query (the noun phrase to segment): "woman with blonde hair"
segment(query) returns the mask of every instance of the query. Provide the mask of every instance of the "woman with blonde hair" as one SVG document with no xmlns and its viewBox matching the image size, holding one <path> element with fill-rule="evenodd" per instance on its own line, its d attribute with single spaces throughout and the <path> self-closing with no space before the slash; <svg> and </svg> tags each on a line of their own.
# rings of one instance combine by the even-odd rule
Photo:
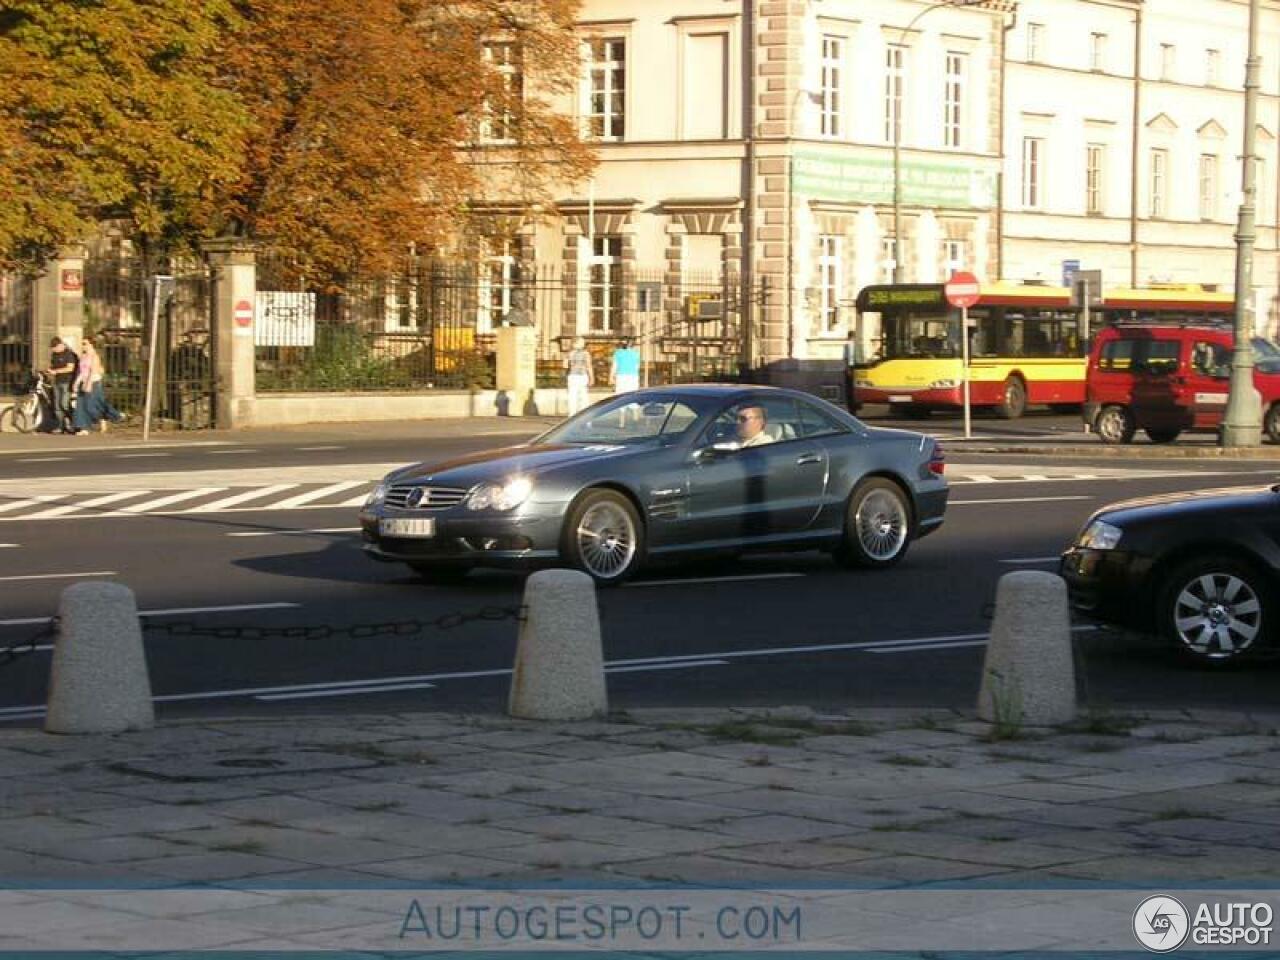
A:
<svg viewBox="0 0 1280 960">
<path fill-rule="evenodd" d="M 120 422 L 125 417 L 106 400 L 103 385 L 104 367 L 93 338 L 87 336 L 83 338 L 77 373 L 72 392 L 76 399 L 73 422 L 76 435 L 88 435 L 93 423 L 98 423 L 101 432 L 106 432 L 107 421 Z"/>
</svg>

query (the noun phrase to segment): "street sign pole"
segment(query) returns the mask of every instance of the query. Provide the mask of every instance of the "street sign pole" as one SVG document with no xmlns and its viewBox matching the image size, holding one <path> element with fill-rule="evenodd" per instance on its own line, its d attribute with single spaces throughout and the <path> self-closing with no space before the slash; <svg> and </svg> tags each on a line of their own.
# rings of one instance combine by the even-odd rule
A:
<svg viewBox="0 0 1280 960">
<path fill-rule="evenodd" d="M 955 272 L 944 286 L 944 296 L 951 306 L 960 310 L 961 324 L 961 381 L 965 439 L 971 439 L 971 402 L 969 330 L 968 309 L 979 301 L 981 290 L 979 282 L 971 272 Z"/>
<path fill-rule="evenodd" d="M 961 307 L 962 378 L 964 433 L 965 439 L 971 439 L 971 403 L 969 331 L 968 306 Z"/>
</svg>

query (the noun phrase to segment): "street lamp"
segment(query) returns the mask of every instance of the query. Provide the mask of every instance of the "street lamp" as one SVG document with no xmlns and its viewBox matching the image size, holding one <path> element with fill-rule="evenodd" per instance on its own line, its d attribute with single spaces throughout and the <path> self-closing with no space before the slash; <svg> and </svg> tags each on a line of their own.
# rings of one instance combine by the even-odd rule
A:
<svg viewBox="0 0 1280 960">
<path fill-rule="evenodd" d="M 1236 234 L 1234 346 L 1227 408 L 1224 417 L 1221 443 L 1225 447 L 1258 446 L 1261 440 L 1261 402 L 1253 383 L 1254 359 L 1252 343 L 1254 324 L 1252 305 L 1253 248 L 1256 237 L 1255 213 L 1256 207 L 1256 115 L 1259 84 L 1259 59 L 1257 50 L 1259 26 L 1259 0 L 1250 0 L 1249 11 L 1248 44 L 1244 87 L 1245 95 L 1244 112 L 1243 187 Z"/>
<path fill-rule="evenodd" d="M 902 104 L 901 97 L 891 100 L 892 110 L 890 121 L 893 151 L 893 283 L 902 283 L 901 189 L 901 134 Z M 906 37 L 922 17 L 934 10 L 946 7 L 960 8 L 985 4 L 989 0 L 940 0 L 920 10 L 900 32 L 896 46 L 900 48 L 904 45 Z"/>
</svg>

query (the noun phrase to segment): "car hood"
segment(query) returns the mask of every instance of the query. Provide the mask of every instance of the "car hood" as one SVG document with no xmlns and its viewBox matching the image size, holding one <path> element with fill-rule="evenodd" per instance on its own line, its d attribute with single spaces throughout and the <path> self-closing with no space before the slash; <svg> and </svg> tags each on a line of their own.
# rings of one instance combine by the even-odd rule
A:
<svg viewBox="0 0 1280 960">
<path fill-rule="evenodd" d="M 1100 518 L 1121 527 L 1148 522 L 1162 521 L 1175 516 L 1186 516 L 1221 512 L 1246 513 L 1254 511 L 1270 511 L 1280 509 L 1280 493 L 1271 487 L 1250 486 L 1196 491 L 1141 497 L 1108 505 L 1094 514 L 1094 518 Z"/>
<path fill-rule="evenodd" d="M 520 445 L 479 452 L 441 462 L 424 462 L 408 466 L 392 474 L 389 479 L 399 482 L 430 480 L 441 485 L 467 487 L 482 481 L 497 480 L 519 474 L 535 474 L 552 468 L 585 462 L 634 456 L 649 446 L 596 445 Z"/>
</svg>

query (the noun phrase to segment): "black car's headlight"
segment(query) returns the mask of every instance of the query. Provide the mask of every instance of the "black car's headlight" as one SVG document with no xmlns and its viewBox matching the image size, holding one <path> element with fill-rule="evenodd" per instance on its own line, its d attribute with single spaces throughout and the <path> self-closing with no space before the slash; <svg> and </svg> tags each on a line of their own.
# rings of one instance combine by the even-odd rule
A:
<svg viewBox="0 0 1280 960">
<path fill-rule="evenodd" d="M 530 477 L 518 476 L 509 479 L 502 483 L 481 483 L 471 491 L 467 501 L 467 509 L 475 511 L 489 509 L 504 511 L 511 510 L 523 503 L 531 494 L 533 485 Z"/>
<path fill-rule="evenodd" d="M 364 507 L 366 509 L 376 506 L 385 501 L 389 488 L 389 484 L 385 480 L 380 482 L 371 492 L 365 502 Z"/>
<path fill-rule="evenodd" d="M 1077 540 L 1077 546 L 1085 549 L 1104 550 L 1111 550 L 1116 548 L 1123 534 L 1123 529 L 1101 520 L 1095 520 L 1086 527 Z"/>
</svg>

